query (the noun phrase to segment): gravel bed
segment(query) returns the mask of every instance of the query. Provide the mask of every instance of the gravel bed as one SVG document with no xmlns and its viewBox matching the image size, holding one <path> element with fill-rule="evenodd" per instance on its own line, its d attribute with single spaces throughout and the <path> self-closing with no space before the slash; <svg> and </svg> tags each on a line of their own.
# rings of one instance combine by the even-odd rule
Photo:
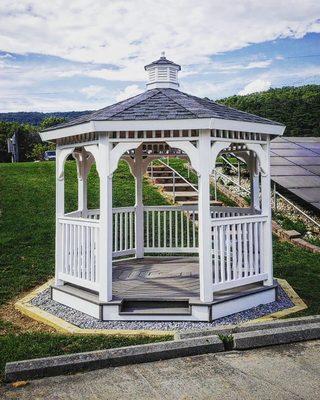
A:
<svg viewBox="0 0 320 400">
<path fill-rule="evenodd" d="M 261 305 L 242 312 L 236 313 L 226 317 L 220 318 L 212 322 L 188 322 L 190 321 L 165 322 L 155 321 L 157 322 L 134 321 L 100 321 L 90 316 L 54 301 L 50 297 L 50 288 L 36 296 L 30 303 L 35 306 L 65 320 L 66 321 L 81 328 L 94 329 L 112 329 L 137 330 L 141 329 L 152 330 L 172 330 L 176 331 L 181 330 L 193 330 L 204 329 L 220 325 L 225 325 L 242 323 L 257 318 L 262 317 L 268 314 L 288 308 L 295 306 L 294 305 L 283 289 L 279 285 L 278 300 L 274 302 L 265 305 Z"/>
</svg>

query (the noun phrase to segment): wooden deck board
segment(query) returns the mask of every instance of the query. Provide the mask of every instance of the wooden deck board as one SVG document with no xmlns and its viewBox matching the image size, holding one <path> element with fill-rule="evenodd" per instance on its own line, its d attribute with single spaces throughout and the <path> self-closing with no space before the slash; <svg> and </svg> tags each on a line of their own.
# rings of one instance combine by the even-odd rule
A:
<svg viewBox="0 0 320 400">
<path fill-rule="evenodd" d="M 199 264 L 197 259 L 184 257 L 162 258 L 149 257 L 139 260 L 134 259 L 115 262 L 113 268 L 113 293 L 114 299 L 127 298 L 199 298 Z"/>
</svg>

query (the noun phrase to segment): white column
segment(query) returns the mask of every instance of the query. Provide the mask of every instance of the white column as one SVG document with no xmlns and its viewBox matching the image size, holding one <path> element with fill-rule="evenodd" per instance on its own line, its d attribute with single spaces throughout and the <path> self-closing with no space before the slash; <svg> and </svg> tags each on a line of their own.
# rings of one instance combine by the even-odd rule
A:
<svg viewBox="0 0 320 400">
<path fill-rule="evenodd" d="M 261 202 L 262 214 L 267 216 L 267 222 L 263 224 L 263 259 L 264 271 L 268 273 L 268 279 L 263 283 L 266 285 L 273 285 L 273 263 L 272 240 L 272 224 L 271 201 L 271 190 L 270 167 L 270 142 L 268 138 L 268 142 L 264 149 L 266 151 L 267 155 L 265 163 L 267 165 L 263 165 L 264 172 L 261 176 L 261 195 L 262 199 Z"/>
<path fill-rule="evenodd" d="M 87 210 L 87 175 L 84 170 L 83 172 L 82 170 L 82 176 L 78 178 L 78 209 L 83 212 L 82 213 L 83 216 L 86 216 Z"/>
<path fill-rule="evenodd" d="M 84 149 L 83 149 L 81 153 L 77 153 L 73 156 L 76 160 L 77 164 L 78 190 L 78 210 L 82 212 L 82 216 L 86 218 L 87 210 L 87 181 L 88 169 L 88 165 L 86 157 L 86 153 Z"/>
<path fill-rule="evenodd" d="M 251 200 L 251 208 L 254 210 L 260 210 L 259 191 L 259 174 L 257 170 L 257 161 L 254 153 L 251 150 L 250 155 L 250 166 L 249 164 L 250 172 L 250 180 Z"/>
<path fill-rule="evenodd" d="M 136 254 L 136 258 L 143 258 L 144 254 L 144 222 L 143 199 L 143 184 L 142 161 L 142 145 L 136 149 L 135 154 L 135 166 L 134 170 L 135 184 L 135 215 L 136 219 L 135 224 L 135 240 Z"/>
<path fill-rule="evenodd" d="M 213 277 L 212 254 L 212 236 L 211 229 L 210 206 L 210 179 L 209 175 L 211 171 L 211 145 L 210 130 L 202 130 L 199 134 L 199 145 L 198 149 L 200 163 L 199 161 L 198 197 L 198 222 L 199 244 L 199 270 L 200 292 L 200 300 L 203 302 L 211 302 L 213 299 Z"/>
<path fill-rule="evenodd" d="M 62 229 L 59 223 L 59 217 L 62 217 L 64 214 L 64 204 L 65 200 L 64 195 L 64 164 L 63 167 L 63 171 L 59 171 L 59 165 L 61 162 L 60 158 L 64 156 L 61 153 L 61 151 L 58 147 L 56 150 L 56 224 L 55 247 L 55 285 L 61 285 L 64 283 L 58 277 L 60 271 L 62 267 Z"/>
<path fill-rule="evenodd" d="M 113 232 L 112 209 L 112 176 L 109 169 L 110 161 L 111 146 L 109 142 L 109 137 L 105 134 L 101 134 L 99 140 L 99 164 L 100 186 L 100 206 L 99 237 L 98 260 L 98 272 L 99 294 L 99 300 L 106 302 L 112 300 L 112 238 Z"/>
</svg>

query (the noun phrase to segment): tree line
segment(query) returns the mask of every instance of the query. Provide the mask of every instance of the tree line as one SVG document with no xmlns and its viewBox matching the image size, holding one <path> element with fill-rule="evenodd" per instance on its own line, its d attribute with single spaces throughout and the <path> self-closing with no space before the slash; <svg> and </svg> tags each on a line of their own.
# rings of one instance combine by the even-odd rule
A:
<svg viewBox="0 0 320 400">
<path fill-rule="evenodd" d="M 298 87 L 285 87 L 273 89 L 263 92 L 250 94 L 244 96 L 236 95 L 219 100 L 216 102 L 244 111 L 264 117 L 282 123 L 286 126 L 285 136 L 311 136 L 320 137 L 320 85 L 306 85 Z"/>
</svg>

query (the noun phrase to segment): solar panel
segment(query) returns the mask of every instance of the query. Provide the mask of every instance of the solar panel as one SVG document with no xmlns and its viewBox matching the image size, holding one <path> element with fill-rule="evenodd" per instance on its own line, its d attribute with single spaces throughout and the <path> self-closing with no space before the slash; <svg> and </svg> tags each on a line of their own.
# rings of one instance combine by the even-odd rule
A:
<svg viewBox="0 0 320 400">
<path fill-rule="evenodd" d="M 271 154 L 271 166 L 290 166 L 290 165 L 293 166 L 294 164 L 294 163 L 290 161 L 285 158 L 277 156 L 272 156 Z"/>
<path fill-rule="evenodd" d="M 290 149 L 276 149 L 272 148 L 273 153 L 283 157 L 309 157 L 313 155 L 315 154 L 310 153 L 310 150 L 302 148 Z"/>
<path fill-rule="evenodd" d="M 272 165 L 271 168 L 271 174 L 277 176 L 297 176 L 312 175 L 314 174 L 310 171 L 304 168 L 298 166 L 292 165 L 293 166 L 282 165 L 276 166 Z"/>
<path fill-rule="evenodd" d="M 304 166 L 305 169 L 315 174 L 320 176 L 320 165 L 316 166 L 312 165 L 313 166 Z"/>
<path fill-rule="evenodd" d="M 299 197 L 300 197 L 311 203 L 318 202 L 320 202 L 320 188 L 304 188 L 302 189 L 292 189 L 291 191 Z"/>
<path fill-rule="evenodd" d="M 304 166 L 311 165 L 320 165 L 320 157 L 315 156 L 313 157 L 286 157 L 286 159 L 298 165 Z"/>
<path fill-rule="evenodd" d="M 312 205 L 320 211 L 320 138 L 314 137 L 296 137 L 292 138 L 282 137 L 271 142 L 270 160 L 271 164 L 271 177 L 273 181 L 298 197 Z"/>
<path fill-rule="evenodd" d="M 319 191 L 320 189 L 320 177 L 315 175 L 312 175 L 308 176 L 278 176 L 273 179 L 281 185 L 289 189 L 292 188 L 298 188 L 319 187 Z"/>
</svg>

